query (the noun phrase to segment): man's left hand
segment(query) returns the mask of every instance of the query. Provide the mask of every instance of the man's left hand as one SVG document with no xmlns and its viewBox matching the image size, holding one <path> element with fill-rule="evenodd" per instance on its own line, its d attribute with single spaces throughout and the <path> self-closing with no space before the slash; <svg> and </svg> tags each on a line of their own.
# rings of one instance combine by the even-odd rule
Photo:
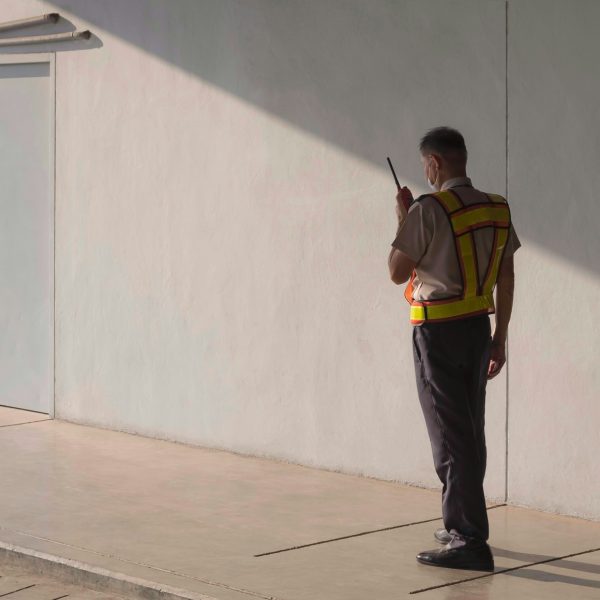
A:
<svg viewBox="0 0 600 600">
<path fill-rule="evenodd" d="M 506 362 L 506 356 L 505 343 L 500 343 L 494 340 L 493 340 L 491 345 L 490 360 L 488 368 L 487 378 L 488 380 L 493 378 L 499 373 Z"/>
</svg>

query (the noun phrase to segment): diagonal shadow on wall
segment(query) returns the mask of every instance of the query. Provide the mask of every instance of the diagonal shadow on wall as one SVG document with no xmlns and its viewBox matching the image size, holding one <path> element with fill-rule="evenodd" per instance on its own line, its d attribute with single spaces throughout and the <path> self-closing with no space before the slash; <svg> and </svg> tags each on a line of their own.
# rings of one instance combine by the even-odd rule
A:
<svg viewBox="0 0 600 600">
<path fill-rule="evenodd" d="M 506 163 L 490 148 L 505 149 L 505 140 L 496 128 L 491 136 L 486 129 L 500 106 L 505 113 L 506 2 L 502 1 L 458 0 L 450 12 L 446 0 L 423 0 L 416 2 L 345 0 L 275 2 L 271 0 L 144 0 L 55 0 L 51 4 L 71 12 L 97 26 L 219 87 L 228 92 L 385 170 L 385 156 L 393 155 L 406 182 L 423 182 L 416 150 L 418 139 L 427 127 L 446 123 L 461 128 L 470 146 L 470 174 L 480 188 L 504 192 Z M 583 200 L 589 218 L 578 224 L 577 235 L 554 235 L 553 217 L 539 218 L 539 200 L 512 198 L 519 236 L 597 275 L 600 269 L 600 237 L 595 234 L 594 226 L 600 219 L 600 203 Z M 544 147 L 533 160 L 544 162 Z M 547 175 L 552 176 L 548 154 Z M 551 188 L 544 191 L 546 198 L 553 193 Z"/>
<path fill-rule="evenodd" d="M 468 140 L 494 136 L 494 143 L 485 148 L 471 148 L 475 180 L 488 188 L 503 191 L 505 182 L 505 30 L 504 3 L 498 1 L 460 0 L 461 10 L 449 16 L 446 0 L 423 0 L 416 2 L 345 0 L 310 1 L 232 0 L 129 0 L 125 3 L 119 0 L 57 0 L 51 4 L 89 22 L 92 31 L 101 37 L 104 30 L 337 147 L 388 172 L 385 158 L 390 154 L 404 182 L 417 182 L 425 187 L 417 150 L 418 140 L 426 128 L 446 123 L 462 128 Z M 434 36 L 442 52 L 425 50 L 427 36 Z M 394 186 L 390 176 L 390 195 L 393 202 Z M 465 37 L 464 30 L 471 30 L 474 34 Z M 467 73 L 459 78 L 457 68 Z"/>
</svg>

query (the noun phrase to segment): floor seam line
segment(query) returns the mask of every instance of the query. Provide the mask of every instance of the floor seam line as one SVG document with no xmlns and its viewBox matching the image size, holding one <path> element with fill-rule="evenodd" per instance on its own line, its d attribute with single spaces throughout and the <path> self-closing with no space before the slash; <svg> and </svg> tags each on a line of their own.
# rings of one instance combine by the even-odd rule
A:
<svg viewBox="0 0 600 600">
<path fill-rule="evenodd" d="M 338 541 L 355 537 L 387 531 L 435 521 L 442 519 L 444 517 L 437 517 L 424 520 L 376 529 L 347 535 L 309 543 L 277 550 L 256 554 L 252 556 L 259 557 L 279 553 L 300 549 L 316 545 Z M 506 504 L 499 504 L 488 507 L 486 510 L 506 506 Z"/>
<path fill-rule="evenodd" d="M 23 412 L 32 413 L 49 416 L 49 413 L 42 411 L 25 408 L 18 407 L 14 406 L 0 404 L 0 409 L 5 408 L 7 408 L 11 410 L 15 410 Z"/>
<path fill-rule="evenodd" d="M 0 428 L 11 427 L 34 423 L 43 422 L 52 420 L 54 419 L 40 419 L 36 420 L 27 422 L 17 423 L 10 424 L 0 425 Z"/>
<path fill-rule="evenodd" d="M 423 592 L 464 583 L 513 571 L 538 565 L 557 561 L 572 557 L 594 552 L 600 551 L 600 547 L 570 554 L 524 564 L 494 572 L 474 577 L 464 579 L 448 583 L 412 591 L 408 594 L 415 594 Z"/>
<path fill-rule="evenodd" d="M 0 597 L 2 597 L 10 595 L 21 591 L 27 589 L 31 589 L 29 588 L 35 587 L 36 584 L 30 584 L 32 585 L 28 585 L 22 588 L 17 589 L 10 592 L 0 594 Z"/>
</svg>

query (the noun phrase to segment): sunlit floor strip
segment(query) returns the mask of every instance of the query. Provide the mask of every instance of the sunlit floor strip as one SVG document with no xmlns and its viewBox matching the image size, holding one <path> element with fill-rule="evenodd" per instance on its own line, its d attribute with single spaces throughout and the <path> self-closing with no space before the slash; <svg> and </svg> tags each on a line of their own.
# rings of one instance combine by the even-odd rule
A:
<svg viewBox="0 0 600 600">
<path fill-rule="evenodd" d="M 36 535 L 2 526 L 0 526 L 0 530 L 6 530 L 39 540 L 43 540 L 66 547 L 82 550 L 88 553 L 119 561 L 128 564 L 147 568 L 151 570 L 168 574 L 225 589 L 229 591 L 238 592 L 265 600 L 283 600 L 273 595 L 268 595 L 245 588 L 235 586 L 209 579 L 196 576 L 138 561 L 123 558 L 117 555 L 98 551 L 82 546 L 64 542 L 50 538 Z M 109 570 L 91 565 L 84 568 L 81 562 L 73 559 L 48 554 L 26 548 L 18 547 L 13 544 L 5 543 L 0 540 L 0 550 L 6 550 L 10 552 L 23 554 L 28 557 L 36 557 L 49 562 L 70 566 L 85 574 L 89 574 L 93 577 L 97 577 L 98 572 L 105 576 L 108 572 L 108 577 L 114 577 Z M 130 579 L 129 576 L 124 577 L 119 570 L 115 575 L 120 579 Z M 134 578 L 139 582 L 140 578 Z M 156 582 L 150 582 L 153 586 Z M 4 597 L 0 593 L 0 598 Z"/>
</svg>

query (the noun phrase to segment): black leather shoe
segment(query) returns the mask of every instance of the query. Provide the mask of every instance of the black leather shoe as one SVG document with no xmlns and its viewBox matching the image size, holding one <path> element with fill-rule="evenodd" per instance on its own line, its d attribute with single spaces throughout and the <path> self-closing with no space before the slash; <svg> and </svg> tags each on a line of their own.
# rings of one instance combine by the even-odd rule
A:
<svg viewBox="0 0 600 600">
<path fill-rule="evenodd" d="M 494 571 L 494 559 L 489 545 L 485 542 L 468 542 L 465 546 L 451 548 L 448 544 L 439 549 L 424 551 L 417 555 L 417 561 L 426 565 L 450 568 L 483 571 Z"/>
<path fill-rule="evenodd" d="M 445 544 L 451 541 L 452 539 L 452 535 L 448 533 L 446 529 L 444 528 L 440 528 L 436 530 L 435 529 L 434 535 L 435 539 L 439 542 Z"/>
</svg>

